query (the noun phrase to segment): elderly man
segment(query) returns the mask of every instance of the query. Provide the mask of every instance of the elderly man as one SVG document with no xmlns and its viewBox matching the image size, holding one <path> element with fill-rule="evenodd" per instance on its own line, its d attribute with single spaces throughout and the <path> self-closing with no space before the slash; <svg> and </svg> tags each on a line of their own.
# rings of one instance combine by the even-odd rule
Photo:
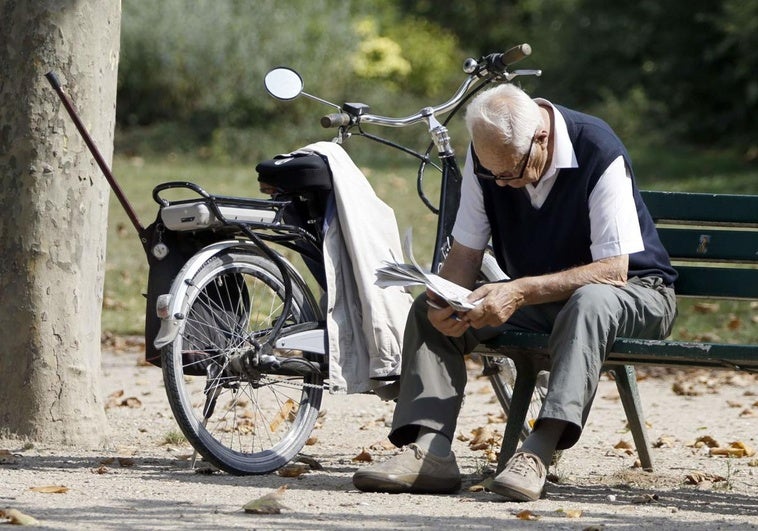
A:
<svg viewBox="0 0 758 531">
<path fill-rule="evenodd" d="M 571 447 L 578 441 L 596 391 L 601 366 L 616 336 L 660 338 L 668 335 L 677 310 L 673 285 L 676 275 L 636 186 L 627 150 L 608 125 L 599 119 L 540 99 L 533 100 L 517 87 L 505 83 L 480 94 L 469 105 L 465 119 L 472 141 L 463 175 L 462 198 L 453 232 L 454 242 L 440 275 L 473 290 L 486 245 L 491 237 L 496 258 L 511 280 L 478 286 L 468 298 L 478 305 L 467 313 L 456 312 L 429 292 L 417 298 L 406 324 L 399 395 L 389 440 L 407 449 L 388 461 L 356 472 L 352 480 L 359 490 L 390 492 L 456 492 L 462 480 L 451 446 L 467 376 L 463 357 L 479 343 L 510 327 L 549 333 L 551 375 L 543 406 L 532 432 L 489 488 L 496 493 L 516 501 L 538 500 L 544 490 L 547 467 L 555 450 Z"/>
</svg>

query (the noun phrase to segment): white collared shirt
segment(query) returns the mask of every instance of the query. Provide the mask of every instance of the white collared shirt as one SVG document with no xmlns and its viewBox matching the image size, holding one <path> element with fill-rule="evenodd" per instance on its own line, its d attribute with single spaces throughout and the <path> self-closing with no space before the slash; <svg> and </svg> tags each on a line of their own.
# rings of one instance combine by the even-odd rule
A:
<svg viewBox="0 0 758 531">
<path fill-rule="evenodd" d="M 642 251 L 644 248 L 632 190 L 631 175 L 622 156 L 614 160 L 600 177 L 589 197 L 591 233 L 591 253 L 594 261 L 605 258 Z M 461 202 L 452 234 L 456 241 L 469 248 L 484 249 L 490 240 L 491 230 L 485 211 L 481 187 L 473 171 L 473 161 L 469 147 L 462 177 Z M 537 104 L 552 107 L 554 119 L 553 157 L 550 165 L 537 183 L 524 186 L 534 209 L 541 208 L 553 187 L 559 170 L 565 168 L 577 168 L 578 164 L 563 116 L 549 101 L 537 97 Z"/>
</svg>

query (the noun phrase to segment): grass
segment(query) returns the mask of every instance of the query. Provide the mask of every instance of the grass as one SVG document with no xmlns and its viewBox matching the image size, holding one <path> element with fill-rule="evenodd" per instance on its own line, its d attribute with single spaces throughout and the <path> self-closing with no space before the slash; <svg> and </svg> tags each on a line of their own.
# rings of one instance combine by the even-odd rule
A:
<svg viewBox="0 0 758 531">
<path fill-rule="evenodd" d="M 255 171 L 251 165 L 214 163 L 199 159 L 172 155 L 162 158 L 116 157 L 113 166 L 114 173 L 144 226 L 151 223 L 157 214 L 157 206 L 150 197 L 155 184 L 170 180 L 189 180 L 202 186 L 212 193 L 256 197 L 266 197 L 259 192 Z M 632 151 L 640 187 L 646 189 L 725 193 L 741 193 L 758 194 L 758 169 L 743 162 L 734 153 L 646 148 Z M 110 207 L 104 300 L 102 319 L 102 330 L 117 335 L 143 334 L 147 264 L 144 252 L 126 214 L 113 196 Z M 429 212 L 416 195 L 416 165 L 407 157 L 399 156 L 391 150 L 360 141 L 362 145 L 351 153 L 368 178 L 378 195 L 394 209 L 401 233 L 408 227 L 413 227 L 416 256 L 423 262 L 429 262 L 436 224 L 436 216 Z M 718 301 L 718 307 L 703 305 L 697 300 L 682 300 L 674 338 L 695 340 L 719 337 L 725 342 L 758 342 L 758 305 L 748 302 Z M 433 171 L 429 169 L 425 185 L 427 194 L 435 205 L 440 184 Z"/>
</svg>

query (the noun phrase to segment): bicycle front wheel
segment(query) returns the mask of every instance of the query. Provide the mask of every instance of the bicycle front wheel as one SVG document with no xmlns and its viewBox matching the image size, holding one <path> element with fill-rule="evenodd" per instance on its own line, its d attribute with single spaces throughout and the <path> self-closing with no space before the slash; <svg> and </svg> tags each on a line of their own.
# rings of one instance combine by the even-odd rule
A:
<svg viewBox="0 0 758 531">
<path fill-rule="evenodd" d="M 186 316 L 174 341 L 163 349 L 163 374 L 168 399 L 177 422 L 188 441 L 208 462 L 231 474 L 262 474 L 274 471 L 287 463 L 302 449 L 316 422 L 321 402 L 325 375 L 312 367 L 319 365 L 316 355 L 297 351 L 274 350 L 273 354 L 287 363 L 309 368 L 301 371 L 277 371 L 240 375 L 240 370 L 230 370 L 230 362 L 269 338 L 270 330 L 283 310 L 285 289 L 280 271 L 270 260 L 254 252 L 242 250 L 231 250 L 212 258 L 191 278 L 178 278 L 176 282 L 189 282 L 195 289 L 189 290 L 185 303 Z M 293 270 L 291 309 L 284 326 L 312 322 L 316 327 L 320 314 L 317 304 L 299 275 Z"/>
</svg>

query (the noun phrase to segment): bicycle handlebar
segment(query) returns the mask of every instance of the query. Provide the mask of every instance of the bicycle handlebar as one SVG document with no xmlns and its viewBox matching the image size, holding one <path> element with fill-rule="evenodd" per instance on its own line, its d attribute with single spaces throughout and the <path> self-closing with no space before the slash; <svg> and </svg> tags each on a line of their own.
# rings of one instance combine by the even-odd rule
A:
<svg viewBox="0 0 758 531">
<path fill-rule="evenodd" d="M 506 67 L 525 58 L 531 54 L 531 47 L 527 42 L 513 47 L 502 53 L 494 53 L 487 56 L 478 62 L 471 59 L 466 62 L 464 70 L 468 75 L 456 92 L 448 101 L 433 107 L 426 107 L 412 115 L 400 118 L 395 118 L 362 112 L 362 107 L 356 107 L 356 112 L 346 112 L 334 113 L 323 116 L 320 122 L 323 128 L 334 128 L 352 125 L 359 123 L 367 123 L 390 127 L 403 127 L 423 121 L 431 116 L 448 112 L 461 102 L 471 86 L 477 80 L 488 77 L 493 78 L 506 74 Z"/>
<path fill-rule="evenodd" d="M 531 54 L 531 47 L 527 42 L 513 47 L 503 53 L 494 54 L 493 61 L 494 62 L 505 68 L 527 57 Z"/>
</svg>

